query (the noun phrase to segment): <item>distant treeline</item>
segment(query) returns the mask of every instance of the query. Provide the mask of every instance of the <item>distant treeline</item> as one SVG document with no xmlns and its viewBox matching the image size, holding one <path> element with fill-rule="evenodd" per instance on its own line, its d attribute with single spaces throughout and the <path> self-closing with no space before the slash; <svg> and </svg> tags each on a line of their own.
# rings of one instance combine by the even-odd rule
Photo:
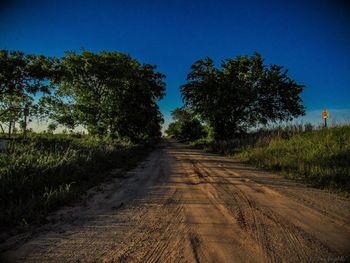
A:
<svg viewBox="0 0 350 263">
<path fill-rule="evenodd" d="M 34 117 L 39 119 L 50 120 L 49 130 L 53 131 L 60 125 L 72 130 L 78 126 L 83 126 L 91 135 L 108 136 L 115 138 L 128 138 L 134 141 L 160 136 L 163 119 L 156 101 L 165 95 L 164 75 L 156 71 L 156 67 L 148 64 L 142 64 L 130 56 L 117 52 L 105 52 L 95 53 L 83 50 L 79 53 L 69 51 L 61 58 L 51 57 L 42 55 L 26 54 L 20 51 L 0 50 L 0 128 L 2 133 L 6 133 L 10 136 L 13 131 L 17 129 L 16 124 L 25 133 L 28 121 Z"/>
</svg>

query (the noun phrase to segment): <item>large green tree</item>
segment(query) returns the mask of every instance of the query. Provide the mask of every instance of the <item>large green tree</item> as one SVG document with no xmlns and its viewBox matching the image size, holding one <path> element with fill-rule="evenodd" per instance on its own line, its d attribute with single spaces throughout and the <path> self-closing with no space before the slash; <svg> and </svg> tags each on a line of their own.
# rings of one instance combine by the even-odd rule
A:
<svg viewBox="0 0 350 263">
<path fill-rule="evenodd" d="M 212 59 L 208 58 L 196 61 L 191 67 L 191 71 L 187 77 L 187 83 L 181 86 L 182 97 L 186 106 L 202 117 L 203 121 L 207 121 L 214 130 L 216 139 L 226 139 L 257 125 L 280 121 L 290 120 L 304 114 L 304 109 L 300 95 L 304 86 L 296 83 L 293 79 L 288 76 L 288 71 L 281 66 L 275 65 L 266 66 L 260 54 L 256 53 L 252 56 L 239 56 L 233 59 L 227 59 L 222 61 L 220 69 L 216 67 Z"/>
<path fill-rule="evenodd" d="M 108 134 L 117 137 L 128 137 L 134 141 L 146 137 L 160 136 L 161 123 L 163 119 L 156 101 L 163 97 L 165 90 L 164 75 L 155 71 L 156 67 L 148 64 L 143 65 L 128 55 L 117 52 L 101 52 L 97 54 L 84 50 L 79 54 L 69 51 L 61 60 L 60 77 L 57 81 L 58 88 L 54 96 L 45 99 L 51 108 L 50 118 L 61 124 L 71 126 L 81 125 L 87 129 L 90 134 L 104 135 Z"/>
</svg>

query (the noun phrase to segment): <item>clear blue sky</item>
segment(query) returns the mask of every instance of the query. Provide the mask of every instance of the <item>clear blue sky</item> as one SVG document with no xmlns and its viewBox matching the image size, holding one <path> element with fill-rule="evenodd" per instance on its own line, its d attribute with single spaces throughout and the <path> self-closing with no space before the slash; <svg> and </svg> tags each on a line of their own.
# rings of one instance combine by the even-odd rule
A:
<svg viewBox="0 0 350 263">
<path fill-rule="evenodd" d="M 128 53 L 142 62 L 156 64 L 159 71 L 167 75 L 167 95 L 160 103 L 161 110 L 168 122 L 170 111 L 175 107 L 182 105 L 179 88 L 184 82 L 191 63 L 200 58 L 210 56 L 218 63 L 222 59 L 238 55 L 251 54 L 255 51 L 261 52 L 267 63 L 275 63 L 283 65 L 288 68 L 291 76 L 298 82 L 307 85 L 302 96 L 310 116 L 315 115 L 318 119 L 318 110 L 328 108 L 340 113 L 350 120 L 350 6 L 344 1 L 331 0 L 327 1 L 218 1 L 190 1 L 142 0 L 91 1 L 87 0 L 53 1 L 33 1 L 0 0 L 0 49 L 21 50 L 30 53 L 42 53 L 48 55 L 61 56 L 65 50 L 78 50 L 82 47 L 91 51 L 114 50 Z"/>
</svg>

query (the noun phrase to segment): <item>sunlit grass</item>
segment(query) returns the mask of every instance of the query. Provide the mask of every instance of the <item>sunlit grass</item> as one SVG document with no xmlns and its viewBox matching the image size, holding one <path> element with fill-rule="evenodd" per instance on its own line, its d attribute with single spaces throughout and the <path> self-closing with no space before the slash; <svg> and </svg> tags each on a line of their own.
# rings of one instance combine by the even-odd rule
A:
<svg viewBox="0 0 350 263">
<path fill-rule="evenodd" d="M 199 148 L 209 151 L 231 156 L 236 159 L 242 161 L 270 170 L 279 172 L 287 177 L 303 181 L 317 187 L 331 189 L 331 190 L 346 193 L 350 193 L 350 125 L 346 125 L 329 128 L 314 127 L 309 124 L 304 125 L 295 125 L 284 127 L 279 127 L 272 129 L 261 129 L 255 132 L 239 135 L 232 139 L 218 142 L 205 138 L 192 142 L 193 147 Z"/>
<path fill-rule="evenodd" d="M 345 126 L 323 129 L 307 132 L 297 134 L 287 139 L 277 138 L 273 139 L 265 146 L 246 149 L 234 156 L 234 158 L 242 160 L 258 166 L 280 172 L 290 178 L 300 179 L 317 187 L 350 192 L 350 125 Z"/>
</svg>

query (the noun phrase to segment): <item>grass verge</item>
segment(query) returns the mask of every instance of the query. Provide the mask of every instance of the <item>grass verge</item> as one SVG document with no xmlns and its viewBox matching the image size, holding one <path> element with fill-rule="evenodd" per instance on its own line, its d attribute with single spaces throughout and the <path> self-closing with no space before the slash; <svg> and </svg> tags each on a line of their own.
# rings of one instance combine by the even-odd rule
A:
<svg viewBox="0 0 350 263">
<path fill-rule="evenodd" d="M 299 180 L 320 188 L 342 193 L 349 197 L 350 191 L 350 125 L 309 131 L 303 131 L 293 134 L 289 134 L 282 136 L 269 133 L 269 136 L 261 136 L 252 140 L 255 143 L 251 144 L 245 142 L 240 144 L 238 139 L 231 141 L 216 143 L 208 143 L 204 141 L 199 141 L 194 144 L 195 147 L 231 156 L 235 159 L 241 161 L 272 171 L 275 171 L 289 178 Z M 247 136 L 243 139 L 247 141 Z M 246 145 L 241 147 L 238 145 Z"/>
<path fill-rule="evenodd" d="M 133 166 L 151 150 L 151 143 L 134 144 L 127 142 L 108 139 L 100 139 L 84 136 L 41 134 L 33 134 L 25 141 L 17 140 L 11 141 L 5 151 L 0 152 L 0 231 L 16 226 L 25 226 L 29 223 L 40 223 L 49 212 L 80 197 L 87 189 L 113 176 L 107 172 L 113 168 L 129 169 Z"/>
</svg>

